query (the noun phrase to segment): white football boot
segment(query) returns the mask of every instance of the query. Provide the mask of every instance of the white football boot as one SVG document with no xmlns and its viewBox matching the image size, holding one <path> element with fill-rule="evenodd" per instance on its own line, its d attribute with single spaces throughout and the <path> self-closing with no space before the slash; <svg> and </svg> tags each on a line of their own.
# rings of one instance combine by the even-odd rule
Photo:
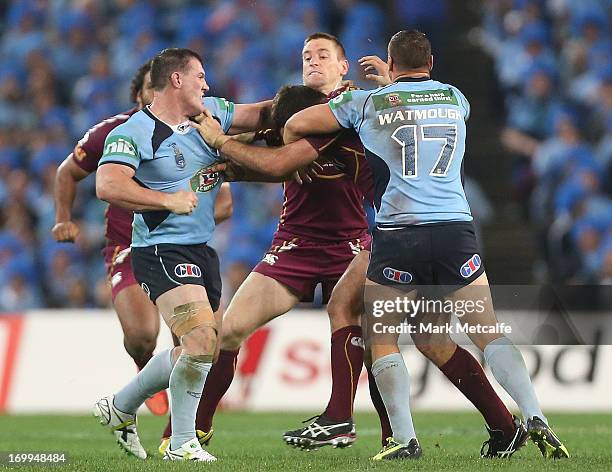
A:
<svg viewBox="0 0 612 472">
<path fill-rule="evenodd" d="M 218 460 L 213 456 L 202 448 L 197 438 L 194 438 L 175 450 L 171 450 L 170 447 L 166 448 L 163 459 L 165 460 L 180 461 L 189 461 L 212 462 Z"/>
<path fill-rule="evenodd" d="M 136 415 L 122 412 L 113 406 L 114 395 L 110 395 L 101 399 L 94 405 L 93 412 L 94 416 L 98 418 L 100 422 L 103 426 L 108 426 L 115 437 L 119 445 L 129 454 L 141 459 L 147 459 L 147 454 L 140 442 L 136 428 Z"/>
</svg>

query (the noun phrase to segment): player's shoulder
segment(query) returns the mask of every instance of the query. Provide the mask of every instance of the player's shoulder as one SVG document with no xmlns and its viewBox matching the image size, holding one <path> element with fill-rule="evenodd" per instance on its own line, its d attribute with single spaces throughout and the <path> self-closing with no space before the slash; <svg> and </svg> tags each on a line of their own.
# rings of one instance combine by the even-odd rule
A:
<svg viewBox="0 0 612 472">
<path fill-rule="evenodd" d="M 431 80 L 432 84 L 436 89 L 443 90 L 447 90 L 460 99 L 468 102 L 465 96 L 457 86 L 439 81 Z"/>
<path fill-rule="evenodd" d="M 142 139 L 146 140 L 150 140 L 151 133 L 155 126 L 155 121 L 143 110 L 135 112 L 124 121 L 119 123 L 110 131 L 109 135 L 117 136 L 118 135 L 122 135 L 130 137 L 132 140 L 137 141 Z"/>
<path fill-rule="evenodd" d="M 211 110 L 211 112 L 218 111 L 232 112 L 234 108 L 234 103 L 230 101 L 225 98 L 212 96 L 207 96 L 203 98 L 202 102 L 207 109 Z"/>
<path fill-rule="evenodd" d="M 134 108 L 105 119 L 90 128 L 83 137 L 83 140 L 95 138 L 104 140 L 104 139 L 112 130 L 126 122 L 131 116 L 138 111 Z"/>
</svg>

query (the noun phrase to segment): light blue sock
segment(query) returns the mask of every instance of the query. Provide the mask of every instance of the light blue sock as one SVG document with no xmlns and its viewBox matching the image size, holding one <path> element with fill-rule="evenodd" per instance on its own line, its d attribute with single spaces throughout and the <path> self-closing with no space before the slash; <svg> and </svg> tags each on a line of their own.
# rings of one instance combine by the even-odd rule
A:
<svg viewBox="0 0 612 472">
<path fill-rule="evenodd" d="M 172 349 L 167 349 L 157 354 L 150 359 L 142 370 L 124 387 L 114 396 L 114 406 L 123 412 L 134 414 L 143 402 L 152 395 L 164 389 L 168 388 L 170 376 L 173 368 L 171 356 Z"/>
<path fill-rule="evenodd" d="M 390 420 L 394 438 L 398 443 L 407 444 L 411 439 L 416 437 L 410 410 L 410 377 L 402 356 L 400 353 L 394 353 L 382 357 L 373 362 L 371 370 L 382 398 Z"/>
<path fill-rule="evenodd" d="M 196 413 L 207 375 L 212 365 L 211 360 L 203 360 L 198 356 L 192 356 L 182 353 L 179 357 L 172 371 L 169 382 L 171 397 L 171 422 L 172 426 L 171 449 L 176 450 L 185 443 L 195 438 L 195 425 Z"/>
<path fill-rule="evenodd" d="M 520 352 L 507 337 L 501 337 L 491 342 L 485 347 L 484 352 L 485 359 L 497 381 L 506 391 L 517 404 L 524 418 L 528 419 L 534 416 L 541 418 L 544 422 L 548 423 L 541 409 L 524 361 Z"/>
</svg>

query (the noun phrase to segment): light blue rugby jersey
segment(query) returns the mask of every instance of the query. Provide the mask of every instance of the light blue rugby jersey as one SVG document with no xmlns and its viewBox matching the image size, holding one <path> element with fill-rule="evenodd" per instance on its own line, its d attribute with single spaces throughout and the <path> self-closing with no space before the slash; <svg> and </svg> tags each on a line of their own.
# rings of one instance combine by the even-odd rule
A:
<svg viewBox="0 0 612 472">
<path fill-rule="evenodd" d="M 386 227 L 454 221 L 471 221 L 472 217 L 462 184 L 463 162 L 466 134 L 465 122 L 468 118 L 470 109 L 468 101 L 458 89 L 450 85 L 429 79 L 409 79 L 405 78 L 387 86 L 372 90 L 347 91 L 328 104 L 342 128 L 355 128 L 365 148 L 366 157 L 374 175 L 375 189 L 376 222 L 379 227 Z"/>
<path fill-rule="evenodd" d="M 218 152 L 207 145 L 196 130 L 186 123 L 171 127 L 157 118 L 146 107 L 110 132 L 105 141 L 104 152 L 99 164 L 114 163 L 126 165 L 136 170 L 134 178 L 143 187 L 168 193 L 191 189 L 197 193 L 198 205 L 190 215 L 179 215 L 166 211 L 135 212 L 132 235 L 132 247 L 144 247 L 164 243 L 187 245 L 205 243 L 211 238 L 215 227 L 214 218 L 214 203 L 223 179 L 221 174 L 207 170 L 220 159 Z M 234 115 L 234 104 L 224 99 L 213 97 L 205 97 L 202 102 L 220 122 L 225 132 L 231 127 Z"/>
</svg>

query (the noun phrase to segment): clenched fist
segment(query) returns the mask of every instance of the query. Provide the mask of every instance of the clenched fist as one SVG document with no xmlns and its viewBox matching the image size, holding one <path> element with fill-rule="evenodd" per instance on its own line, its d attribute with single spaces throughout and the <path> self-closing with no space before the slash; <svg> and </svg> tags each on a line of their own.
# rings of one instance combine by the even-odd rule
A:
<svg viewBox="0 0 612 472">
<path fill-rule="evenodd" d="M 52 229 L 52 235 L 56 242 L 74 242 L 78 236 L 80 232 L 79 228 L 74 222 L 70 221 L 56 223 Z"/>
<path fill-rule="evenodd" d="M 191 214 L 198 204 L 198 199 L 196 193 L 191 191 L 184 191 L 182 190 L 168 195 L 166 202 L 166 208 L 173 213 L 178 214 Z"/>
</svg>

